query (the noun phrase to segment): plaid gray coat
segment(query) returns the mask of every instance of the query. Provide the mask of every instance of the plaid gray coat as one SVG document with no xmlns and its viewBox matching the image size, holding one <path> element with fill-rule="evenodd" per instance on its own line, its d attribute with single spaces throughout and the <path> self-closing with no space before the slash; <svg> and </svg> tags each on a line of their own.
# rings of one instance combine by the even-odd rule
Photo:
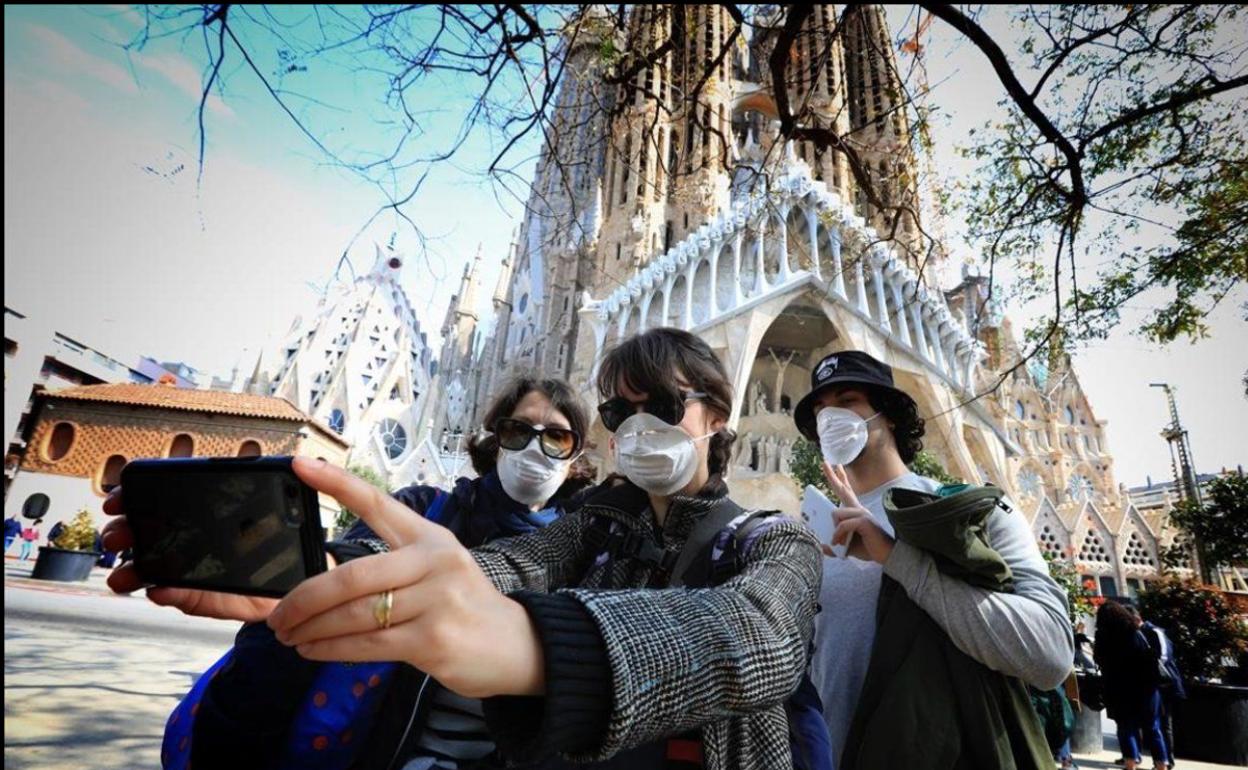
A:
<svg viewBox="0 0 1248 770">
<path fill-rule="evenodd" d="M 805 669 L 821 578 L 822 557 L 816 538 L 798 521 L 785 519 L 770 526 L 750 546 L 738 575 L 713 588 L 640 589 L 651 581 L 653 567 L 637 561 L 600 559 L 584 538 L 594 515 L 611 517 L 633 532 L 654 526 L 649 520 L 590 504 L 539 531 L 519 537 L 495 541 L 472 551 L 479 565 L 501 591 L 561 592 L 581 602 L 603 635 L 611 670 L 612 708 L 604 740 L 591 755 L 567 757 L 576 762 L 600 761 L 623 749 L 700 727 L 707 769 L 791 768 L 791 751 L 784 702 L 797 687 Z M 694 525 L 717 501 L 709 497 L 675 497 L 657 540 L 667 552 L 679 552 Z"/>
</svg>

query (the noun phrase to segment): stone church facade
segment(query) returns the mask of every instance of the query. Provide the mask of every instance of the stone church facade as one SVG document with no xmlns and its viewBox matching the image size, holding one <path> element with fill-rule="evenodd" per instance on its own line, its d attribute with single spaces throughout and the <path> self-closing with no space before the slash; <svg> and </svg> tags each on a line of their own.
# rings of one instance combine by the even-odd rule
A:
<svg viewBox="0 0 1248 770">
<path fill-rule="evenodd" d="M 405 260 L 391 248 L 377 246 L 373 265 L 368 272 L 327 292 L 309 318 L 297 318 L 269 361 L 259 360 L 242 388 L 248 392 L 275 396 L 289 401 L 340 436 L 350 447 L 347 465 L 369 469 L 393 489 L 413 483 L 444 483 L 455 470 L 446 468 L 429 438 L 434 404 L 445 402 L 435 380 L 436 362 L 416 312 L 400 283 Z"/>
<path fill-rule="evenodd" d="M 971 258 L 955 260 L 940 244 L 929 253 L 920 251 L 918 173 L 901 93 L 892 35 L 880 6 L 816 6 L 794 45 L 792 88 L 822 122 L 853 142 L 883 202 L 907 205 L 894 224 L 864 198 L 841 152 L 818 152 L 811 143 L 778 143 L 767 62 L 774 40 L 762 31 L 711 66 L 734 25 L 720 6 L 685 6 L 690 34 L 685 45 L 638 71 L 631 88 L 609 85 L 602 49 L 653 51 L 644 41 L 667 40 L 675 6 L 632 6 L 623 31 L 592 10 L 565 30 L 566 67 L 552 127 L 537 166 L 526 211 L 492 297 L 492 326 L 453 306 L 444 331 L 454 336 L 457 391 L 465 398 L 441 424 L 474 431 L 489 398 L 508 377 L 535 371 L 568 378 L 591 406 L 598 401 L 592 383 L 604 350 L 628 334 L 659 326 L 687 328 L 705 339 L 726 363 L 738 396 L 730 422 L 740 436 L 730 475 L 739 498 L 796 510 L 799 492 L 787 475 L 797 435 L 789 412 L 808 388 L 811 367 L 827 353 L 853 348 L 866 351 L 892 365 L 899 385 L 915 397 L 928 426 L 925 445 L 954 476 L 1003 486 L 1030 520 L 1043 551 L 1074 564 L 1106 594 L 1128 594 L 1159 573 L 1160 550 L 1172 543 L 1176 533 L 1142 516 L 1116 482 L 1105 431 L 1065 357 L 1024 366 L 1011 328 Z M 590 437 L 598 467 L 608 470 L 607 433 L 596 423 Z M 705 79 L 694 107 L 679 97 L 696 77 Z"/>
</svg>

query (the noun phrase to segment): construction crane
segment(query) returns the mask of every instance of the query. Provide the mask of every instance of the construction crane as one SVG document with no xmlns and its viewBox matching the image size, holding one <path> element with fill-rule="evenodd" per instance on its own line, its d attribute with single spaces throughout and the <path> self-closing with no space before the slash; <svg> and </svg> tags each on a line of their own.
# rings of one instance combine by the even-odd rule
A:
<svg viewBox="0 0 1248 770">
<path fill-rule="evenodd" d="M 1184 499 L 1190 500 L 1199 505 L 1201 501 L 1199 486 L 1191 460 L 1192 456 L 1187 432 L 1180 423 L 1173 387 L 1166 383 L 1150 383 L 1150 387 L 1163 388 L 1167 398 L 1171 423 L 1162 430 L 1161 435 L 1169 443 L 1171 451 L 1172 469 L 1177 488 L 1182 492 Z"/>
<path fill-rule="evenodd" d="M 1168 442 L 1171 454 L 1172 470 L 1177 488 L 1180 492 L 1183 500 L 1189 501 L 1196 506 L 1202 505 L 1199 483 L 1194 468 L 1188 434 L 1180 421 L 1173 387 L 1166 383 L 1150 383 L 1150 387 L 1162 388 L 1166 394 L 1170 417 L 1170 424 L 1163 429 L 1160 435 Z M 1207 562 L 1202 543 L 1194 536 L 1192 544 L 1195 554 L 1196 568 L 1205 583 L 1210 582 L 1211 576 L 1206 569 Z"/>
</svg>

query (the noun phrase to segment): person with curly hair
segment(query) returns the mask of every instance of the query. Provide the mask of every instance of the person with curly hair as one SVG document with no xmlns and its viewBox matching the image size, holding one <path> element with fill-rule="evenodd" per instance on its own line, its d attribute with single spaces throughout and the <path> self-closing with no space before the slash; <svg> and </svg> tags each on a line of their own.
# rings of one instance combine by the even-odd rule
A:
<svg viewBox="0 0 1248 770">
<path fill-rule="evenodd" d="M 1058 687 L 1070 671 L 1074 650 L 1064 591 L 1052 579 L 1024 516 L 1000 506 L 986 520 L 987 539 L 1012 571 L 1014 592 L 993 592 L 941 573 L 930 553 L 896 540 L 884 509 L 885 492 L 893 487 L 934 493 L 942 483 L 913 473 L 908 467 L 921 449 L 925 426 L 914 398 L 895 386 L 891 367 L 861 351 L 842 351 L 827 356 L 813 369 L 811 392 L 798 403 L 793 415 L 801 435 L 820 446 L 825 477 L 840 501 L 832 543 L 822 544 L 825 555 L 811 674 L 822 699 L 834 757 L 842 755 L 875 645 L 877 604 L 884 574 L 901 584 L 911 600 L 934 619 L 958 649 L 985 666 L 1046 691 Z M 833 544 L 848 544 L 847 558 L 835 558 Z M 898 736 L 898 740 L 918 740 L 917 736 Z"/>
<path fill-rule="evenodd" d="M 1105 601 L 1098 610 L 1096 617 L 1095 659 L 1102 673 L 1106 709 L 1109 717 L 1115 721 L 1126 770 L 1134 770 L 1141 764 L 1141 736 L 1149 745 L 1155 768 L 1164 769 L 1173 766 L 1163 726 L 1164 707 L 1162 702 L 1159 651 L 1151 646 L 1136 608 L 1115 601 Z"/>
</svg>

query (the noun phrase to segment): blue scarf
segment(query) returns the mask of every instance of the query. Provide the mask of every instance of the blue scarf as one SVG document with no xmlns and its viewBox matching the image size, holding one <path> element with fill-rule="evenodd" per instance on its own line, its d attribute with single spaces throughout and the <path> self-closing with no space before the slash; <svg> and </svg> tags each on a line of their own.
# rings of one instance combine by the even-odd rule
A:
<svg viewBox="0 0 1248 770">
<path fill-rule="evenodd" d="M 478 479 L 459 478 L 451 492 L 456 508 L 456 523 L 447 525 L 457 530 L 467 530 L 461 540 L 470 547 L 496 539 L 528 533 L 548 525 L 562 514 L 560 502 L 552 499 L 544 509 L 534 512 L 527 506 L 512 499 L 503 489 L 496 470 Z"/>
</svg>

